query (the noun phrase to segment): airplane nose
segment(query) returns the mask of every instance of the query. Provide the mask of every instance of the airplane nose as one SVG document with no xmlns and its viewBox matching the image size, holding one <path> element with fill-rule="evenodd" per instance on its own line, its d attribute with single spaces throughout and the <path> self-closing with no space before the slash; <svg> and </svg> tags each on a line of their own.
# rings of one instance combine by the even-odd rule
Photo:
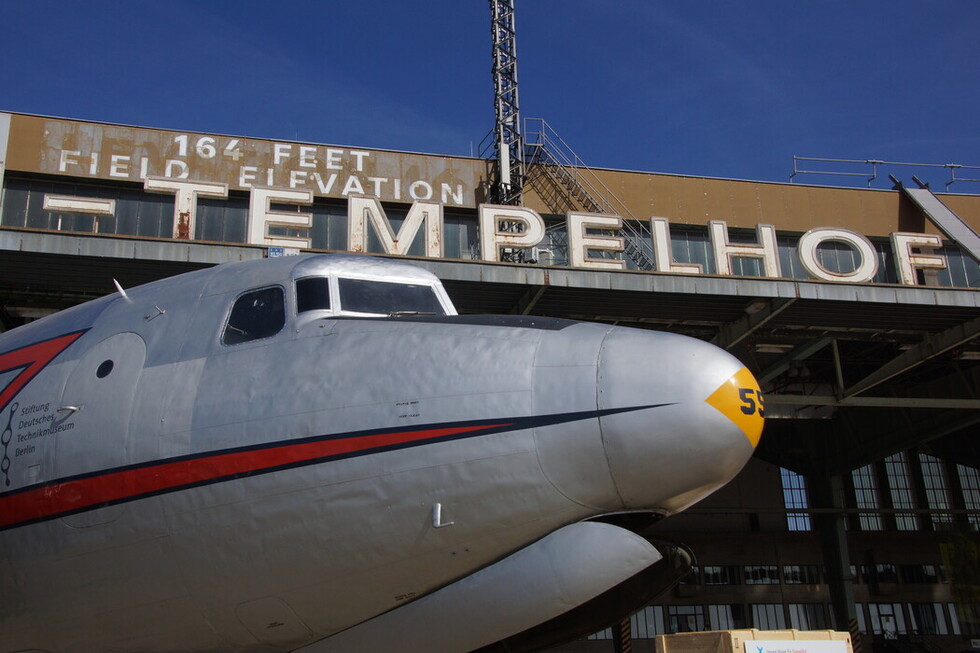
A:
<svg viewBox="0 0 980 653">
<path fill-rule="evenodd" d="M 764 420 L 764 400 L 754 376 L 734 356 L 708 343 L 674 334 L 614 328 L 607 333 L 599 351 L 597 395 L 602 443 L 613 482 L 626 510 L 662 510 L 670 514 L 686 508 L 731 480 L 748 461 L 760 439 Z"/>
</svg>

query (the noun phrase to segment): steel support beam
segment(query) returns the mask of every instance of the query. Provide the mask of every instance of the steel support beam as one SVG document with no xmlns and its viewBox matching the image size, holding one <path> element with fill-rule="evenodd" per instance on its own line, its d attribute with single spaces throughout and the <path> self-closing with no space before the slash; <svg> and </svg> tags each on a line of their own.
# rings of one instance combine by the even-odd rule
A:
<svg viewBox="0 0 980 653">
<path fill-rule="evenodd" d="M 722 325 L 718 334 L 710 341 L 715 345 L 725 349 L 729 349 L 740 342 L 756 330 L 761 327 L 795 302 L 796 298 L 774 298 L 765 302 L 762 307 L 729 324 Z"/>
<path fill-rule="evenodd" d="M 809 342 L 799 346 L 789 352 L 778 361 L 762 372 L 756 377 L 759 383 L 763 384 L 772 380 L 788 370 L 792 362 L 806 359 L 833 342 L 833 338 L 823 337 Z"/>
<path fill-rule="evenodd" d="M 896 357 L 871 374 L 844 390 L 843 398 L 853 397 L 866 391 L 898 375 L 915 367 L 928 360 L 977 337 L 980 333 L 980 317 L 970 321 L 950 328 L 942 332 L 930 336 L 920 343 Z"/>
<path fill-rule="evenodd" d="M 905 397 L 845 397 L 841 398 L 827 395 L 797 395 L 765 394 L 766 405 L 815 406 L 855 407 L 945 409 L 980 410 L 980 399 L 953 398 Z"/>
<path fill-rule="evenodd" d="M 512 314 L 529 315 L 545 292 L 549 286 L 543 285 L 532 286 L 527 289 L 511 312 Z"/>
</svg>

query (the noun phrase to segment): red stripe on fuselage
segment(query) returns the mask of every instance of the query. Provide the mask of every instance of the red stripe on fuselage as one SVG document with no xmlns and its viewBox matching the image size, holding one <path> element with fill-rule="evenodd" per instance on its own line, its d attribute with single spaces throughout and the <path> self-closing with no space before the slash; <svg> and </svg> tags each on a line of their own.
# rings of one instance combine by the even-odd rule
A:
<svg viewBox="0 0 980 653">
<path fill-rule="evenodd" d="M 423 444 L 427 441 L 477 431 L 501 428 L 508 423 L 431 429 L 325 439 L 214 454 L 194 458 L 160 462 L 57 482 L 0 496 L 0 529 L 44 520 L 78 511 L 95 508 L 137 498 L 199 485 L 336 457 L 342 457 L 405 444 Z"/>
</svg>

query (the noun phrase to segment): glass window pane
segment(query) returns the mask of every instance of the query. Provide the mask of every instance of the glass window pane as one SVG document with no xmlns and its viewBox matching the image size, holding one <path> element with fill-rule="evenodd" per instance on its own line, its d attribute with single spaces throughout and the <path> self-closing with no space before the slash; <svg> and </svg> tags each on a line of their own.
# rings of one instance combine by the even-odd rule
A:
<svg viewBox="0 0 980 653">
<path fill-rule="evenodd" d="M 706 626 L 711 630 L 723 630 L 742 629 L 749 626 L 746 622 L 744 606 L 739 604 L 729 605 L 721 604 L 723 605 L 709 605 L 709 622 Z"/>
<path fill-rule="evenodd" d="M 751 606 L 752 610 L 753 627 L 762 630 L 778 630 L 787 628 L 782 604 L 755 604 Z"/>
<path fill-rule="evenodd" d="M 880 506 L 876 479 L 873 465 L 867 465 L 852 471 L 852 479 L 855 491 L 856 507 L 860 509 L 879 510 Z M 883 530 L 881 515 L 873 512 L 860 512 L 859 516 L 860 528 L 866 531 L 878 531 Z"/>
<path fill-rule="evenodd" d="M 345 311 L 383 315 L 390 315 L 398 313 L 409 313 L 445 315 L 432 287 L 423 285 L 340 278 L 339 284 L 341 309 Z"/>
<path fill-rule="evenodd" d="M 779 584 L 779 578 L 778 567 L 774 565 L 770 566 L 762 565 L 744 566 L 745 584 L 753 585 L 762 584 Z"/>
<path fill-rule="evenodd" d="M 788 604 L 790 627 L 799 630 L 817 630 L 827 628 L 826 614 L 822 604 Z"/>
<path fill-rule="evenodd" d="M 804 512 L 791 512 L 795 509 L 807 509 L 809 505 L 808 496 L 806 490 L 805 477 L 788 469 L 780 468 L 783 491 L 784 505 L 787 510 L 787 528 L 791 531 L 811 531 L 810 515 Z"/>
<path fill-rule="evenodd" d="M 930 514 L 935 530 L 948 530 L 952 525 L 952 516 L 949 512 L 950 506 L 945 468 L 943 461 L 929 454 L 919 453 L 919 461 L 926 493 L 927 506 L 932 511 L 938 511 Z"/>
<path fill-rule="evenodd" d="M 687 632 L 697 632 L 705 630 L 703 610 L 702 606 L 668 606 L 668 628 L 670 633 Z"/>
<path fill-rule="evenodd" d="M 222 339 L 223 344 L 237 344 L 272 336 L 279 332 L 285 324 L 284 295 L 281 287 L 272 287 L 246 293 L 237 299 L 229 316 Z"/>
<path fill-rule="evenodd" d="M 911 480 L 905 453 L 900 452 L 885 459 L 885 464 L 893 507 L 897 510 L 911 510 L 916 508 L 913 496 Z M 918 523 L 917 516 L 913 513 L 903 513 L 899 512 L 895 516 L 897 528 L 901 531 L 911 531 L 918 530 Z"/>
<path fill-rule="evenodd" d="M 961 630 L 959 624 L 957 606 L 952 603 L 948 603 L 947 607 L 953 634 L 956 635 L 961 635 Z"/>
<path fill-rule="evenodd" d="M 705 585 L 726 585 L 739 584 L 739 568 L 736 566 L 704 566 L 702 569 L 702 580 Z"/>
<path fill-rule="evenodd" d="M 313 310 L 330 310 L 329 279 L 325 277 L 311 277 L 302 279 L 296 280 L 297 306 L 297 312 L 300 313 Z"/>
<path fill-rule="evenodd" d="M 965 508 L 971 512 L 967 514 L 967 520 L 973 531 L 980 531 L 980 471 L 976 468 L 963 465 L 957 465 L 957 470 L 960 480 Z"/>
<path fill-rule="evenodd" d="M 784 565 L 783 570 L 784 583 L 789 584 L 820 584 L 820 578 L 819 567 L 816 565 Z"/>
</svg>

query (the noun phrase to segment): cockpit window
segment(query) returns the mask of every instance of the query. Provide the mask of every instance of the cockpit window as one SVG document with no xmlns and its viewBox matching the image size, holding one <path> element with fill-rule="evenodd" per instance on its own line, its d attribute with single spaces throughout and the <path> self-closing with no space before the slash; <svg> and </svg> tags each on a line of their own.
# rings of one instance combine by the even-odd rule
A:
<svg viewBox="0 0 980 653">
<path fill-rule="evenodd" d="M 414 284 L 357 279 L 339 278 L 339 285 L 341 309 L 345 311 L 386 315 L 403 314 L 425 314 L 444 315 L 445 312 L 431 286 Z"/>
<path fill-rule="evenodd" d="M 282 288 L 277 286 L 248 292 L 240 296 L 234 303 L 222 337 L 222 342 L 227 345 L 238 344 L 273 336 L 281 330 L 285 323 L 284 293 Z"/>
<path fill-rule="evenodd" d="M 297 312 L 301 313 L 314 310 L 330 310 L 329 281 L 328 277 L 310 277 L 297 280 L 296 283 L 297 305 Z"/>
</svg>

